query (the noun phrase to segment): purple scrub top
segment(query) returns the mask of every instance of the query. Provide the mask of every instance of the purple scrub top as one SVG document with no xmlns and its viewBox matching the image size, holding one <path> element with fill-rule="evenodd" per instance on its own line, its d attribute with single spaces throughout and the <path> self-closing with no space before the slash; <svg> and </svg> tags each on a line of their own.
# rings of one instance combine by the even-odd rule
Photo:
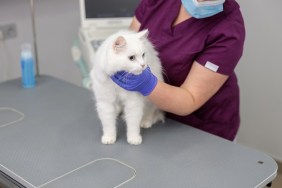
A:
<svg viewBox="0 0 282 188">
<path fill-rule="evenodd" d="M 137 19 L 141 24 L 140 30 L 149 29 L 149 38 L 158 52 L 164 69 L 164 74 L 165 82 L 171 85 L 180 86 L 186 78 L 190 70 L 192 63 L 195 61 L 213 71 L 229 76 L 229 78 L 216 94 L 198 110 L 187 116 L 178 116 L 167 112 L 167 117 L 174 119 L 181 122 L 229 140 L 233 140 L 235 137 L 239 128 L 240 121 L 239 106 L 239 90 L 236 77 L 234 70 L 238 62 L 242 55 L 245 36 L 244 22 L 240 11 L 240 7 L 235 0 L 226 0 L 224 4 L 224 11 L 211 17 L 202 19 L 190 18 L 175 26 L 172 25 L 178 14 L 181 4 L 181 0 L 142 0 L 136 10 L 135 15 Z"/>
</svg>

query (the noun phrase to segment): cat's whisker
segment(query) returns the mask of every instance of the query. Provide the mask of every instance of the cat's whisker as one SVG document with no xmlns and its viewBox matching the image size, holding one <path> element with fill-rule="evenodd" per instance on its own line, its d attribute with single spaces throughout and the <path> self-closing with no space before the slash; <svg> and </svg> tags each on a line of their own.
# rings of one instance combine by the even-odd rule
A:
<svg viewBox="0 0 282 188">
<path fill-rule="evenodd" d="M 117 80 L 122 82 L 125 83 L 126 83 L 128 79 L 127 78 L 129 74 L 130 73 L 124 72 L 120 75 L 122 76 Z"/>
<path fill-rule="evenodd" d="M 125 76 L 125 84 L 128 80 L 128 76 L 129 78 L 130 73 L 127 73 Z"/>
</svg>

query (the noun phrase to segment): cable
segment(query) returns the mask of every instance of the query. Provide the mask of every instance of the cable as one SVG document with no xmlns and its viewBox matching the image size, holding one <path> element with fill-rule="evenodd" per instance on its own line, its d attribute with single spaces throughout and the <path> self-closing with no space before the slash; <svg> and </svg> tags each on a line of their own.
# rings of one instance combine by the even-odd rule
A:
<svg viewBox="0 0 282 188">
<path fill-rule="evenodd" d="M 10 64 L 11 61 L 10 60 L 8 54 L 8 52 L 4 36 L 3 37 L 3 33 L 0 29 L 0 59 L 1 57 L 0 62 L 4 62 L 2 63 L 0 63 L 0 81 L 6 81 L 8 78 L 8 68 Z"/>
<path fill-rule="evenodd" d="M 0 29 L 0 41 L 3 41 L 4 39 L 4 35 L 2 31 Z"/>
</svg>

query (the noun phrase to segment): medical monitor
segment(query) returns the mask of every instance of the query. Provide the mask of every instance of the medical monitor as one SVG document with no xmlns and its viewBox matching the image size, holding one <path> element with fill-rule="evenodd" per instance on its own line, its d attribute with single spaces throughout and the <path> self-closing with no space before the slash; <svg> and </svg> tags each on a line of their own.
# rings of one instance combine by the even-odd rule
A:
<svg viewBox="0 0 282 188">
<path fill-rule="evenodd" d="M 82 27 L 95 27 L 93 28 L 98 29 L 117 28 L 115 27 L 121 28 L 128 27 L 134 15 L 134 12 L 136 8 L 140 1 L 141 0 L 80 0 L 80 4 L 81 20 Z"/>
</svg>

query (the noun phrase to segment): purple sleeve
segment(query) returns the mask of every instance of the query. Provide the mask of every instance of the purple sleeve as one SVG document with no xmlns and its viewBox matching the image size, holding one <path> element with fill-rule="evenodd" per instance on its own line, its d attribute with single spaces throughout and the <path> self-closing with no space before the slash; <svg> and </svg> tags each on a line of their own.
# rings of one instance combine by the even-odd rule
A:
<svg viewBox="0 0 282 188">
<path fill-rule="evenodd" d="M 143 16 L 147 7 L 148 3 L 148 0 L 141 0 L 138 6 L 135 11 L 135 16 L 140 23 L 142 22 Z"/>
<path fill-rule="evenodd" d="M 243 47 L 245 36 L 245 32 L 243 20 L 239 19 L 227 19 L 220 23 L 211 30 L 207 37 L 205 50 L 196 58 L 196 61 L 202 65 L 216 72 L 227 75 L 231 75 L 233 73 L 236 66 L 243 53 Z"/>
</svg>

